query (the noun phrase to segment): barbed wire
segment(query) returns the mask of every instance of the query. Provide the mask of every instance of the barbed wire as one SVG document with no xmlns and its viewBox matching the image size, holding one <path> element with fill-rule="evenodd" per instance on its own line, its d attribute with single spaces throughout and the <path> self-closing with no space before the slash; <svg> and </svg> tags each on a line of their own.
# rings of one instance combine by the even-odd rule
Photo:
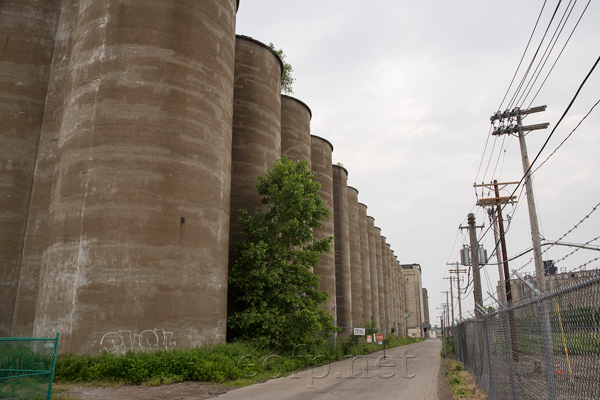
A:
<svg viewBox="0 0 600 400">
<path fill-rule="evenodd" d="M 571 252 L 566 255 L 560 259 L 554 262 L 555 265 L 569 257 L 573 254 L 582 249 L 579 247 L 577 247 Z M 597 236 L 597 237 L 583 244 L 583 246 L 587 245 L 599 239 L 600 239 L 600 236 Z"/>
<path fill-rule="evenodd" d="M 590 212 L 577 223 L 568 231 L 559 238 L 556 242 L 559 242 L 576 229 L 587 219 L 600 207 L 600 203 L 598 203 L 598 204 L 594 206 Z M 556 246 L 553 244 L 544 250 L 542 254 L 547 252 L 548 250 L 554 246 Z"/>
</svg>

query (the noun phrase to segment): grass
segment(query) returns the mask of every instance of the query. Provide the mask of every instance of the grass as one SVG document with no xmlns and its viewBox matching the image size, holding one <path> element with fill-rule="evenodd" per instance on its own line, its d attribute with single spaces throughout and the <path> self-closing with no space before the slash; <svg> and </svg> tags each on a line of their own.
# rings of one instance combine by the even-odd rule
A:
<svg viewBox="0 0 600 400">
<path fill-rule="evenodd" d="M 174 349 L 169 351 L 159 350 L 149 353 L 139 353 L 129 352 L 121 356 L 105 353 L 97 355 L 81 355 L 63 354 L 58 356 L 55 373 L 55 383 L 74 383 L 131 384 L 155 386 L 186 381 L 199 381 L 217 383 L 226 383 L 231 386 L 239 387 L 289 374 L 313 366 L 322 365 L 346 357 L 369 353 L 382 350 L 383 346 L 376 344 L 369 344 L 361 338 L 357 343 L 338 343 L 334 351 L 332 342 L 316 346 L 300 346 L 292 352 L 276 352 L 257 348 L 245 343 L 233 343 L 183 350 Z M 394 347 L 418 341 L 409 337 L 389 336 L 386 340 L 386 347 Z"/>
</svg>

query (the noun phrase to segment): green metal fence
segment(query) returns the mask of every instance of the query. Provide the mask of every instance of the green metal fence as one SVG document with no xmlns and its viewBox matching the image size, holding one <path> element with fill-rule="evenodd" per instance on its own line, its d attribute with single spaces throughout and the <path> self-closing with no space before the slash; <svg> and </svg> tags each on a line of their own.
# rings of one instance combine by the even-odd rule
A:
<svg viewBox="0 0 600 400">
<path fill-rule="evenodd" d="M 50 400 L 51 396 L 57 350 L 59 339 L 59 332 L 55 338 L 0 338 L 0 399 L 26 399 L 30 400 L 43 399 Z"/>
</svg>

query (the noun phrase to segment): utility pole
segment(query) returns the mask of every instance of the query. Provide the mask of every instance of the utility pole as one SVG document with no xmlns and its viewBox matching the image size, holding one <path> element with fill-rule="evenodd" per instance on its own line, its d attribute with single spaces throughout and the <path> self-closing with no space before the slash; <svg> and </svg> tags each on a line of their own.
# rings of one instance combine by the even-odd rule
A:
<svg viewBox="0 0 600 400">
<path fill-rule="evenodd" d="M 509 121 L 516 117 L 516 125 L 505 126 L 495 129 L 492 134 L 494 135 L 511 134 L 516 133 L 518 137 L 520 146 L 528 206 L 535 265 L 537 286 L 543 294 L 546 290 L 546 283 L 543 265 L 537 211 L 536 211 L 532 180 L 531 177 L 530 164 L 527 151 L 524 132 L 548 128 L 549 124 L 547 123 L 525 126 L 522 125 L 522 116 L 534 113 L 545 111 L 547 107 L 546 105 L 523 110 L 517 107 L 511 111 L 507 111 L 503 113 L 497 112 L 489 119 L 493 122 L 497 120 L 503 121 L 508 118 Z"/>
<path fill-rule="evenodd" d="M 445 293 L 446 295 L 446 302 L 447 318 L 448 326 L 449 328 L 452 324 L 452 322 L 450 320 L 450 311 L 449 313 L 450 304 L 448 298 L 449 291 L 443 291 L 440 293 Z"/>
<path fill-rule="evenodd" d="M 462 295 L 460 284 L 460 274 L 463 273 L 467 273 L 466 269 L 460 269 L 459 266 L 460 265 L 457 261 L 456 263 L 447 263 L 447 265 L 454 266 L 456 267 L 453 271 L 452 269 L 448 272 L 456 274 L 457 290 L 459 314 L 458 321 L 459 323 L 462 319 L 461 293 Z"/>
<path fill-rule="evenodd" d="M 484 207 L 488 205 L 496 207 L 497 219 L 493 217 L 493 207 L 491 210 L 490 218 L 495 226 L 499 228 L 494 230 L 499 273 L 500 280 L 505 282 L 501 285 L 502 301 L 510 307 L 512 303 L 512 294 L 510 284 L 510 277 L 507 252 L 502 214 L 502 205 L 509 204 L 514 204 L 516 201 L 516 196 L 500 197 L 500 190 L 499 185 L 503 185 L 503 188 L 509 185 L 519 184 L 516 182 L 509 182 L 500 184 L 495 179 L 492 184 L 486 184 L 474 185 L 474 187 L 487 187 L 494 186 L 495 197 L 491 198 L 485 198 L 478 201 L 477 205 Z M 501 258 L 498 249 L 498 241 L 500 244 L 502 257 Z M 498 239 L 498 234 L 500 238 Z"/>
<path fill-rule="evenodd" d="M 475 313 L 476 319 L 481 319 L 483 315 L 477 306 L 478 303 L 482 308 L 483 306 L 482 293 L 479 269 L 478 248 L 476 234 L 475 217 L 473 213 L 468 213 L 468 224 L 471 252 L 471 264 L 473 271 L 474 290 L 473 291 L 475 303 Z"/>
<path fill-rule="evenodd" d="M 453 286 L 453 277 L 451 276 L 448 278 L 443 278 L 450 281 L 450 297 L 451 315 L 452 319 L 451 320 L 451 324 L 449 325 L 453 325 L 455 320 L 454 305 Z"/>
</svg>

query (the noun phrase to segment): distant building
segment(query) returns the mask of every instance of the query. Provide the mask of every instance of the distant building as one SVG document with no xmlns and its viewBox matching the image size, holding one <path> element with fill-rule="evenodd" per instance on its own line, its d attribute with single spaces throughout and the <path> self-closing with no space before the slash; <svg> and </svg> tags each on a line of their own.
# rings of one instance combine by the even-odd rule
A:
<svg viewBox="0 0 600 400">
<path fill-rule="evenodd" d="M 424 337 L 423 329 L 424 317 L 424 307 L 421 268 L 419 264 L 400 264 L 403 269 L 405 296 L 405 311 L 407 331 L 409 336 L 418 337 Z"/>
<path fill-rule="evenodd" d="M 551 262 L 549 263 L 545 261 L 545 267 L 546 271 L 550 271 L 550 274 L 546 274 L 545 277 L 549 290 L 554 291 L 566 288 L 586 281 L 594 278 L 600 276 L 600 269 L 568 272 L 564 271 L 560 273 L 556 273 L 556 269 Z M 512 299 L 513 304 L 518 304 L 534 298 L 535 296 L 534 292 L 519 279 L 510 279 Z M 537 289 L 537 283 L 536 276 L 527 274 L 523 277 L 528 283 Z M 505 284 L 502 282 L 498 282 L 497 291 L 498 298 L 501 299 L 500 284 Z"/>
</svg>

